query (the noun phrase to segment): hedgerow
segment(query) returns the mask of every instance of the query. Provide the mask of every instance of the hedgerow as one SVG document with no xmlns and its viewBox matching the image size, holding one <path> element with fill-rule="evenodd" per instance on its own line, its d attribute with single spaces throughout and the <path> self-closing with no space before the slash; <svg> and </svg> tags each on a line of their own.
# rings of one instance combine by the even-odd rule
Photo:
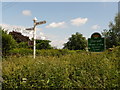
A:
<svg viewBox="0 0 120 90">
<path fill-rule="evenodd" d="M 57 57 L 54 55 L 48 55 L 44 50 L 41 52 L 45 54 L 45 55 L 44 56 L 40 55 L 37 56 L 34 60 L 32 55 L 30 55 L 17 57 L 15 56 L 9 56 L 9 58 L 4 58 L 3 63 L 3 82 L 3 89 L 10 88 L 10 89 L 17 88 L 21 89 L 28 88 L 26 89 L 43 88 L 90 88 L 115 89 L 119 88 L 119 83 L 120 79 L 119 75 L 120 73 L 119 69 L 120 56 L 119 58 L 120 52 L 120 47 L 116 47 L 113 51 L 108 51 L 97 53 L 90 53 L 83 51 L 76 53 L 72 52 L 72 54 L 67 54 L 59 56 L 61 57 Z M 51 52 L 53 52 L 48 50 L 48 52 L 49 53 Z M 61 50 L 58 50 L 58 52 L 61 52 Z M 62 52 L 67 52 L 63 50 Z"/>
</svg>

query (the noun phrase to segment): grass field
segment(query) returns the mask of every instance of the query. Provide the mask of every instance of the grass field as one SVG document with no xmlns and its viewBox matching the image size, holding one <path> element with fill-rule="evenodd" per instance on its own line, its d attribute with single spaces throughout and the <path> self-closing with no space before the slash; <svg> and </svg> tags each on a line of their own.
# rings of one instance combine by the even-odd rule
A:
<svg viewBox="0 0 120 90">
<path fill-rule="evenodd" d="M 120 73 L 119 69 L 120 55 L 120 47 L 116 47 L 113 51 L 108 51 L 97 53 L 93 53 L 82 51 L 79 52 L 73 51 L 71 53 L 58 55 L 52 55 L 46 54 L 45 56 L 43 55 L 37 55 L 36 60 L 35 58 L 34 60 L 32 55 L 22 56 L 15 56 L 17 55 L 6 57 L 8 58 L 3 58 L 3 64 L 2 62 L 3 69 L 2 67 L 3 75 L 3 89 L 8 88 L 26 88 L 30 89 L 35 88 L 119 88 L 119 83 L 120 79 L 119 75 Z"/>
</svg>

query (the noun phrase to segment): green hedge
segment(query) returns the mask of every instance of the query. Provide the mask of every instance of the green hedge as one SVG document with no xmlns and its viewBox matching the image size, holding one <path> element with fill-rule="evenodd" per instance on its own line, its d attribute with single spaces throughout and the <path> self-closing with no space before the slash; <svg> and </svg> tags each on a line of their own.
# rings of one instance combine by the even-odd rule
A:
<svg viewBox="0 0 120 90">
<path fill-rule="evenodd" d="M 113 89 L 118 90 L 119 86 L 120 79 L 119 74 L 120 74 L 119 67 L 120 57 L 117 55 L 120 55 L 120 47 L 118 47 L 113 50 L 114 51 L 109 51 L 98 53 L 88 53 L 84 52 L 78 53 L 67 54 L 60 57 L 46 56 L 48 57 L 42 56 L 37 56 L 36 59 L 33 59 L 31 55 L 19 57 L 10 57 L 3 60 L 3 80 L 4 78 L 3 85 L 3 89 L 9 88 L 12 89 L 18 88 L 25 89 L 25 88 L 30 89 L 35 89 L 40 88 L 38 89 L 45 88 L 71 88 L 69 89 L 76 88 L 87 88 L 87 89 L 91 88 L 91 89 L 95 88 L 112 90 Z M 66 53 L 66 51 L 56 50 L 59 52 Z M 42 52 L 45 54 L 46 52 L 43 50 Z M 50 53 L 49 49 L 48 52 Z"/>
<path fill-rule="evenodd" d="M 33 51 L 32 49 L 18 48 L 15 48 L 17 49 L 10 50 L 8 54 L 8 56 L 11 55 L 9 56 L 16 55 L 21 55 L 19 56 L 23 55 L 21 56 L 30 55 L 34 52 Z"/>
<path fill-rule="evenodd" d="M 73 50 L 61 49 L 50 49 L 46 50 L 42 49 L 43 50 L 36 50 L 36 56 L 56 56 L 61 57 L 59 56 L 70 54 L 77 53 L 78 51 L 77 52 Z M 33 50 L 32 49 L 18 48 L 16 49 L 10 50 L 8 54 L 8 56 L 14 56 L 12 55 L 17 56 L 21 56 L 32 55 L 33 54 Z M 80 50 L 79 52 L 81 52 Z"/>
</svg>

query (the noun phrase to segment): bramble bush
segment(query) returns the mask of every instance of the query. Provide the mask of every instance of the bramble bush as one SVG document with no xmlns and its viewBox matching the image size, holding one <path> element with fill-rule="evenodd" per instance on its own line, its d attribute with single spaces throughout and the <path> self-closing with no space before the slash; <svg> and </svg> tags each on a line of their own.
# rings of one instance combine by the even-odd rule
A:
<svg viewBox="0 0 120 90">
<path fill-rule="evenodd" d="M 120 79 L 119 75 L 120 73 L 119 68 L 120 56 L 119 58 L 120 52 L 120 47 L 116 47 L 113 51 L 108 51 L 97 53 L 93 53 L 81 51 L 82 52 L 76 53 L 72 52 L 72 54 L 61 55 L 60 57 L 52 56 L 51 54 L 47 56 L 47 54 L 43 55 L 45 56 L 39 55 L 35 58 L 37 59 L 33 59 L 33 58 L 31 55 L 27 55 L 22 57 L 17 57 L 9 56 L 9 58 L 4 58 L 3 63 L 3 80 L 4 78 L 3 85 L 3 89 L 12 88 L 12 89 L 15 88 L 23 89 L 25 88 L 29 89 L 40 88 L 99 88 L 114 89 L 119 88 L 119 83 Z M 49 51 L 48 51 L 49 53 L 51 52 Z M 65 51 L 64 51 L 62 52 L 67 52 Z"/>
</svg>

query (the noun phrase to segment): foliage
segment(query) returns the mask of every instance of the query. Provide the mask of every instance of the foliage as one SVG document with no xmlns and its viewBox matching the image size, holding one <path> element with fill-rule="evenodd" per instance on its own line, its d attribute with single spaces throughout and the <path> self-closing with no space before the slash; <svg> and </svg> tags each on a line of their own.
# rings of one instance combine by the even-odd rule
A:
<svg viewBox="0 0 120 90">
<path fill-rule="evenodd" d="M 22 42 L 26 42 L 30 41 L 29 37 L 22 35 L 22 33 L 14 31 L 8 33 L 11 35 L 12 35 L 12 36 L 16 41 L 18 43 Z"/>
<path fill-rule="evenodd" d="M 37 56 L 36 59 L 32 59 L 34 58 L 30 55 L 21 57 L 16 57 L 12 56 L 3 60 L 3 80 L 4 78 L 3 85 L 3 89 L 8 89 L 8 88 L 12 89 L 19 88 L 23 89 L 27 88 L 28 89 L 39 88 L 37 89 L 44 88 L 91 88 L 115 89 L 119 88 L 119 83 L 120 79 L 119 75 L 120 73 L 119 69 L 120 69 L 118 64 L 120 61 L 120 56 L 119 58 L 120 52 L 120 47 L 116 47 L 113 51 L 109 51 L 98 53 L 82 52 L 78 53 L 68 54 L 65 55 L 60 57 L 48 56 Z"/>
<path fill-rule="evenodd" d="M 83 35 L 77 32 L 78 33 L 74 34 L 70 37 L 68 42 L 64 44 L 64 49 L 77 50 L 84 50 L 85 49 L 87 45 L 87 41 L 86 40 L 84 36 L 83 38 Z"/>
<path fill-rule="evenodd" d="M 39 56 L 55 56 L 59 57 L 63 55 L 70 54 L 78 52 L 81 52 L 79 51 L 75 51 L 77 52 L 73 51 L 72 51 L 65 49 L 60 50 L 56 49 L 50 49 L 46 50 L 42 49 L 43 50 L 36 50 L 36 55 Z M 18 56 L 16 57 L 20 56 L 24 56 L 31 55 L 33 54 L 33 50 L 32 49 L 24 48 L 16 48 L 14 49 L 9 51 L 8 57 L 9 56 Z"/>
<path fill-rule="evenodd" d="M 18 46 L 16 47 L 21 48 L 29 48 L 28 43 L 29 42 L 22 42 L 18 43 Z"/>
<path fill-rule="evenodd" d="M 16 57 L 21 56 L 32 55 L 33 54 L 33 50 L 32 49 L 24 48 L 15 48 L 11 50 L 10 49 L 7 55 L 8 56 L 18 56 Z"/>
<path fill-rule="evenodd" d="M 48 43 L 52 42 L 48 40 L 36 40 L 37 45 L 36 46 L 37 49 L 52 49 L 51 45 Z"/>
<path fill-rule="evenodd" d="M 107 30 L 105 29 L 102 33 L 103 37 L 104 36 L 106 40 L 106 48 L 109 49 L 107 48 L 112 48 L 114 46 L 119 46 L 120 44 L 120 13 L 118 14 L 117 14 L 114 20 L 114 23 L 112 22 L 109 23 L 109 30 Z"/>
<path fill-rule="evenodd" d="M 6 30 L 5 32 L 1 27 L 0 30 L 2 33 L 2 54 L 5 55 L 9 52 L 8 51 L 16 47 L 17 43 L 16 42 L 11 35 L 7 34 Z"/>
</svg>

